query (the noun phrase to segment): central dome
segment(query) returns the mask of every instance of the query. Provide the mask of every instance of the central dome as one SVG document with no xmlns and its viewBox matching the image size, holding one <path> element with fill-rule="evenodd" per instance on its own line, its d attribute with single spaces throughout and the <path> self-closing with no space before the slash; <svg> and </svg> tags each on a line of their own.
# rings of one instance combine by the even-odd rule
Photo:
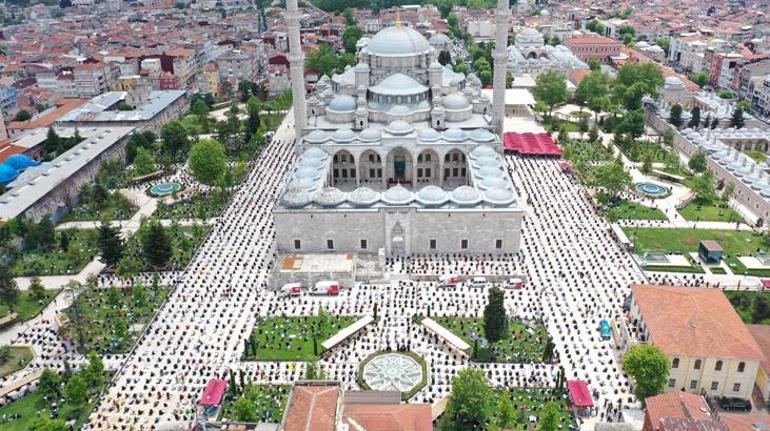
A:
<svg viewBox="0 0 770 431">
<path fill-rule="evenodd" d="M 400 56 L 408 56 L 426 53 L 431 49 L 430 45 L 424 36 L 415 30 L 405 26 L 395 26 L 383 29 L 372 37 L 365 49 L 370 53 L 377 55 Z"/>
</svg>

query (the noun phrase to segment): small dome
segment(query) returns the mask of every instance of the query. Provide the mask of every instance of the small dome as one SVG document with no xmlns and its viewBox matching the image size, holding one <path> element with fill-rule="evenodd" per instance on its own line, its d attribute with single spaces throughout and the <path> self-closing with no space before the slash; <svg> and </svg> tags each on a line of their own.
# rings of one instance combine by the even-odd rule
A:
<svg viewBox="0 0 770 431">
<path fill-rule="evenodd" d="M 467 109 L 470 105 L 467 99 L 463 96 L 456 93 L 454 93 L 449 95 L 442 98 L 442 104 L 445 109 L 450 110 L 462 110 Z"/>
<path fill-rule="evenodd" d="M 478 142 L 489 142 L 494 141 L 495 135 L 486 129 L 478 128 L 470 132 L 469 136 L 471 140 Z"/>
<path fill-rule="evenodd" d="M 419 130 L 418 135 L 419 140 L 427 142 L 434 142 L 440 140 L 440 133 L 432 128 L 425 128 Z"/>
<path fill-rule="evenodd" d="M 320 159 L 309 157 L 302 157 L 298 164 L 301 170 L 306 168 L 309 169 L 318 170 L 324 166 L 324 161 Z"/>
<path fill-rule="evenodd" d="M 309 167 L 304 167 L 300 166 L 298 170 L 292 175 L 292 180 L 298 180 L 305 179 L 316 180 L 320 178 L 321 174 L 317 168 Z"/>
<path fill-rule="evenodd" d="M 309 148 L 309 149 L 302 153 L 301 157 L 304 158 L 315 158 L 320 160 L 324 160 L 328 158 L 328 154 L 324 151 L 318 148 Z"/>
<path fill-rule="evenodd" d="M 456 204 L 462 206 L 472 206 L 480 203 L 482 199 L 481 195 L 478 190 L 472 187 L 468 186 L 459 186 L 451 192 L 450 200 Z"/>
<path fill-rule="evenodd" d="M 359 140 L 363 142 L 375 142 L 380 140 L 382 135 L 380 131 L 376 129 L 368 128 L 359 132 Z"/>
<path fill-rule="evenodd" d="M 396 120 L 386 125 L 385 131 L 393 135 L 405 135 L 410 133 L 414 130 L 413 126 L 405 121 L 401 120 Z"/>
<path fill-rule="evenodd" d="M 346 198 L 345 194 L 335 187 L 326 187 L 321 190 L 315 194 L 314 201 L 318 204 L 325 207 L 333 207 L 338 205 L 344 202 Z"/>
<path fill-rule="evenodd" d="M 348 197 L 348 201 L 352 204 L 356 206 L 368 206 L 372 205 L 377 202 L 380 198 L 380 194 L 367 187 L 359 187 L 349 193 Z"/>
<path fill-rule="evenodd" d="M 487 178 L 502 178 L 504 173 L 499 166 L 495 167 L 496 166 L 483 166 L 477 170 L 478 177 Z"/>
<path fill-rule="evenodd" d="M 312 144 L 319 144 L 324 142 L 328 140 L 328 133 L 320 129 L 316 129 L 306 135 L 304 138 L 305 141 Z"/>
<path fill-rule="evenodd" d="M 494 149 L 488 146 L 484 145 L 480 145 L 471 151 L 471 157 L 475 158 L 483 156 L 487 156 L 496 157 L 497 155 Z"/>
<path fill-rule="evenodd" d="M 493 205 L 498 206 L 503 206 L 511 204 L 515 201 L 515 197 L 512 191 L 502 188 L 495 188 L 488 190 L 484 193 L 484 197 L 485 201 Z"/>
<path fill-rule="evenodd" d="M 354 112 L 356 108 L 356 100 L 352 96 L 344 95 L 336 95 L 331 101 L 328 105 L 326 109 L 333 112 L 344 113 Z"/>
<path fill-rule="evenodd" d="M 462 129 L 456 128 L 451 128 L 446 130 L 443 134 L 444 139 L 451 142 L 461 142 L 466 140 L 466 133 Z"/>
<path fill-rule="evenodd" d="M 508 189 L 508 182 L 500 177 L 484 177 L 480 182 L 479 187 L 485 190 L 498 189 L 496 188 L 503 189 Z"/>
<path fill-rule="evenodd" d="M 313 192 L 316 188 L 316 180 L 309 178 L 295 178 L 289 183 L 287 187 L 287 191 L 297 192 L 302 191 Z"/>
<path fill-rule="evenodd" d="M 352 142 L 356 137 L 355 133 L 349 129 L 337 129 L 332 135 L 332 140 L 339 143 L 343 143 Z"/>
<path fill-rule="evenodd" d="M 445 203 L 449 200 L 449 196 L 447 192 L 438 187 L 434 185 L 429 185 L 420 190 L 417 194 L 417 201 L 425 205 L 433 206 L 437 206 L 441 205 Z"/>
<path fill-rule="evenodd" d="M 413 193 L 408 190 L 401 185 L 397 185 L 385 191 L 382 195 L 382 199 L 388 204 L 393 205 L 406 205 L 410 203 L 414 198 Z"/>
<path fill-rule="evenodd" d="M 443 66 L 439 63 L 438 62 L 434 62 L 429 66 L 429 70 L 431 71 L 440 72 L 443 70 Z"/>
<path fill-rule="evenodd" d="M 300 208 L 305 206 L 309 204 L 312 200 L 311 194 L 305 191 L 289 191 L 282 196 L 282 202 L 286 207 L 291 208 Z"/>
<path fill-rule="evenodd" d="M 490 156 L 484 156 L 476 158 L 473 162 L 474 167 L 478 168 L 487 167 L 492 167 L 497 168 L 501 166 L 501 161 L 496 157 Z"/>
</svg>

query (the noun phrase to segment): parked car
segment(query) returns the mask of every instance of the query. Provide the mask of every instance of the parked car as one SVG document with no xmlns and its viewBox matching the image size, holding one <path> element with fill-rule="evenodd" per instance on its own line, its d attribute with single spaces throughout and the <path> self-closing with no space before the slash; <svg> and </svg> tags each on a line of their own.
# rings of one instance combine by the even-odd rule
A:
<svg viewBox="0 0 770 431">
<path fill-rule="evenodd" d="M 292 283 L 288 283 L 282 286 L 279 292 L 279 297 L 284 297 L 301 296 L 302 284 L 297 282 Z"/>
<path fill-rule="evenodd" d="M 452 274 L 444 274 L 446 275 L 441 275 L 439 278 L 439 286 L 442 287 L 455 287 L 459 282 L 459 276 Z"/>
<path fill-rule="evenodd" d="M 319 281 L 309 290 L 310 294 L 317 295 L 338 295 L 341 289 L 340 283 L 336 281 Z"/>
<path fill-rule="evenodd" d="M 524 287 L 525 283 L 524 279 L 519 277 L 514 277 L 509 279 L 503 284 L 504 288 L 509 289 L 520 289 Z"/>
<path fill-rule="evenodd" d="M 751 403 L 749 401 L 734 397 L 722 397 L 719 401 L 719 406 L 723 409 L 729 411 L 739 411 L 750 412 L 752 409 Z"/>
<path fill-rule="evenodd" d="M 609 340 L 612 338 L 612 334 L 610 325 L 608 321 L 606 320 L 601 320 L 600 325 L 600 330 L 601 338 L 604 340 Z"/>
<path fill-rule="evenodd" d="M 485 287 L 487 284 L 487 279 L 484 277 L 473 277 L 467 282 L 468 286 L 473 287 Z"/>
</svg>

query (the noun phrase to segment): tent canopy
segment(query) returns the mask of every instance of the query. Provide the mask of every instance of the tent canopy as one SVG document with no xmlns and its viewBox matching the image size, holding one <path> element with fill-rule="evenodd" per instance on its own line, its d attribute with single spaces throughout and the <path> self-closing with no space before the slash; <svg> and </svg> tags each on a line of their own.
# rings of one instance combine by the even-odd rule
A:
<svg viewBox="0 0 770 431">
<path fill-rule="evenodd" d="M 572 380 L 567 382 L 567 385 L 569 393 L 573 406 L 580 408 L 588 408 L 593 407 L 593 404 L 590 392 L 585 381 L 579 380 Z"/>
<path fill-rule="evenodd" d="M 227 387 L 227 383 L 225 380 L 217 379 L 211 379 L 204 390 L 199 402 L 199 404 L 209 407 L 220 405 Z"/>
<path fill-rule="evenodd" d="M 562 156 L 564 151 L 556 144 L 548 133 L 523 133 L 509 132 L 504 134 L 504 147 L 505 151 L 515 152 L 524 155 L 557 156 Z"/>
</svg>

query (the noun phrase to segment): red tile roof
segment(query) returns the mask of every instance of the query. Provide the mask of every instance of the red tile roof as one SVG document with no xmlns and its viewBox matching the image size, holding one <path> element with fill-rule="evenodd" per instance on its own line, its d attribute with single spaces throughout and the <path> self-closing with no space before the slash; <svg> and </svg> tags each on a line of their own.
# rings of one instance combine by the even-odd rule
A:
<svg viewBox="0 0 770 431">
<path fill-rule="evenodd" d="M 746 325 L 747 329 L 759 346 L 766 358 L 761 363 L 761 367 L 768 376 L 770 376 L 770 325 Z"/>
<path fill-rule="evenodd" d="M 705 421 L 717 423 L 712 418 L 707 404 L 705 400 L 702 396 L 685 392 L 675 391 L 647 398 L 645 401 L 646 407 L 646 415 L 653 430 L 661 429 L 661 420 L 665 418 L 692 419 L 696 421 Z M 722 429 L 727 429 L 723 425 Z"/>
<path fill-rule="evenodd" d="M 334 431 L 336 419 L 337 406 L 340 395 L 340 387 L 329 385 L 298 385 L 294 386 L 289 403 L 284 424 L 284 431 L 304 431 L 312 429 L 314 431 Z"/>
<path fill-rule="evenodd" d="M 344 421 L 349 424 L 353 421 L 367 431 L 433 431 L 431 406 L 427 404 L 396 404 L 394 405 L 346 405 L 344 411 Z M 350 429 L 358 429 L 353 425 Z"/>
<path fill-rule="evenodd" d="M 632 285 L 631 289 L 636 303 L 647 327 L 653 344 L 658 346 L 668 355 L 680 355 L 698 357 L 715 357 L 751 360 L 765 360 L 764 354 L 722 291 L 717 289 L 653 285 Z"/>
</svg>

